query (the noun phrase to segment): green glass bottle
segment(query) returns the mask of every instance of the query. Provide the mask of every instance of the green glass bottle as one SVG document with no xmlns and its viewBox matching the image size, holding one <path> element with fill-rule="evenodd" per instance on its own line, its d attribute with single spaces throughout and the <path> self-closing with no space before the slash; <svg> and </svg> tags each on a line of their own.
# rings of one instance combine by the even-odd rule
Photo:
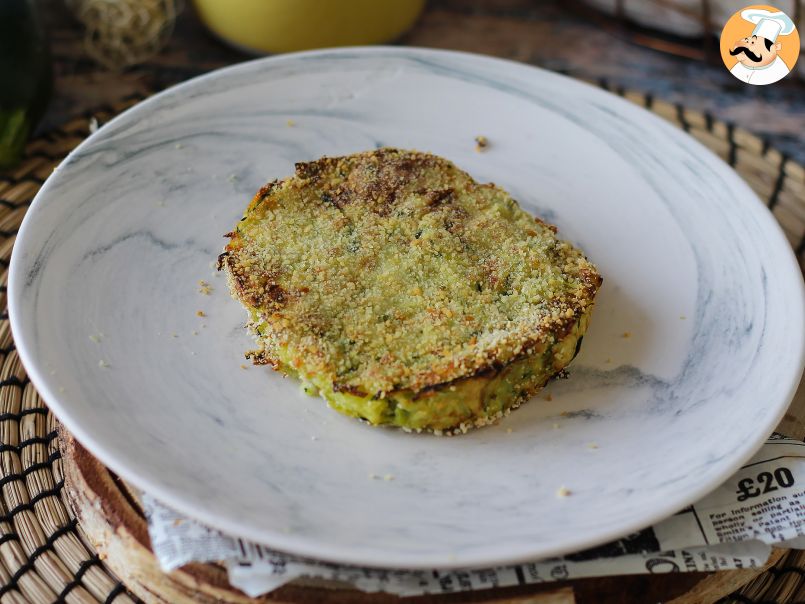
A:
<svg viewBox="0 0 805 604">
<path fill-rule="evenodd" d="M 52 76 L 50 55 L 45 32 L 38 14 L 35 0 L 0 0 L 0 169 L 10 167 L 18 162 L 28 139 L 45 110 L 52 91 Z"/>
</svg>

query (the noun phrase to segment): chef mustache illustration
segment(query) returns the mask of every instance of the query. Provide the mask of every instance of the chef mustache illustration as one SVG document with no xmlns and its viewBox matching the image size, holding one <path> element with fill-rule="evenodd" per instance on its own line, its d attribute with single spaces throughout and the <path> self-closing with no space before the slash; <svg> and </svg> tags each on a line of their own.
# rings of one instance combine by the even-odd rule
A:
<svg viewBox="0 0 805 604">
<path fill-rule="evenodd" d="M 731 56 L 735 56 L 741 53 L 745 54 L 747 58 L 756 63 L 763 61 L 763 56 L 759 54 L 755 54 L 751 49 L 746 46 L 738 45 L 734 49 L 729 51 Z M 772 46 L 772 42 L 767 39 L 763 39 L 766 47 L 767 51 L 771 51 Z"/>
<path fill-rule="evenodd" d="M 779 38 L 791 35 L 796 29 L 792 20 L 782 12 L 756 8 L 750 8 L 741 12 L 741 18 L 756 25 L 749 36 L 736 40 L 728 53 L 738 61 L 730 69 L 730 73 L 740 80 L 753 85 L 766 85 L 776 82 L 789 73 L 790 68 L 780 56 L 783 45 Z"/>
</svg>

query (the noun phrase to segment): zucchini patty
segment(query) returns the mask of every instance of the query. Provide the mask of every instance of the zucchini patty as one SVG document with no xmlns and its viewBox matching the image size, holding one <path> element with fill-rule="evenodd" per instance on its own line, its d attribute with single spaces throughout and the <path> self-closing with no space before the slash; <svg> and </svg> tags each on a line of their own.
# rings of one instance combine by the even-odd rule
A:
<svg viewBox="0 0 805 604">
<path fill-rule="evenodd" d="M 303 380 L 308 391 L 320 393 L 335 410 L 376 424 L 392 424 L 407 429 L 455 432 L 490 423 L 534 394 L 571 361 L 586 329 L 601 278 L 582 252 L 556 237 L 556 228 L 526 213 L 504 190 L 492 184 L 479 184 L 444 158 L 418 152 L 387 148 L 296 164 L 294 176 L 266 184 L 253 199 L 219 258 L 219 268 L 226 271 L 232 295 L 246 307 L 259 348 L 246 354 L 256 364 L 265 364 Z"/>
</svg>

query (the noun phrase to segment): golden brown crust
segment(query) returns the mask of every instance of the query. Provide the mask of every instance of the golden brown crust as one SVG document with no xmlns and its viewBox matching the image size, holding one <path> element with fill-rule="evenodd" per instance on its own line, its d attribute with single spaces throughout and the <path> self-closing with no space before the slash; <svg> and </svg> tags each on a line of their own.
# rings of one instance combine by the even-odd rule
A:
<svg viewBox="0 0 805 604">
<path fill-rule="evenodd" d="M 266 184 L 253 199 L 218 263 L 228 273 L 233 295 L 251 309 L 262 347 L 254 361 L 279 366 L 280 349 L 291 359 L 283 364 L 303 373 L 325 376 L 335 391 L 365 394 L 405 389 L 417 392 L 513 362 L 565 337 L 592 303 L 602 280 L 595 269 L 574 246 L 555 238 L 555 228 L 523 212 L 506 192 L 492 184 L 478 184 L 447 160 L 424 153 L 384 149 L 297 164 L 294 177 Z"/>
</svg>

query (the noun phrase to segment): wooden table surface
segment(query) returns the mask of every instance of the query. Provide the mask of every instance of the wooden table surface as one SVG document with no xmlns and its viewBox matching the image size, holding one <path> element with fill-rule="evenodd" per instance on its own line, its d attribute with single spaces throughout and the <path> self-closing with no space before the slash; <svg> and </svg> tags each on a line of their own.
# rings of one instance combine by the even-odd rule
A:
<svg viewBox="0 0 805 604">
<path fill-rule="evenodd" d="M 431 0 L 415 27 L 397 43 L 406 45 L 463 50 L 513 59 L 595 81 L 606 80 L 611 86 L 646 92 L 658 98 L 704 111 L 769 139 L 771 144 L 801 163 L 805 163 L 805 83 L 791 76 L 772 86 L 756 87 L 743 84 L 730 75 L 723 65 L 669 55 L 633 42 L 635 30 L 598 17 L 576 0 Z M 54 98 L 44 120 L 43 129 L 117 99 L 128 92 L 146 94 L 220 66 L 252 58 L 223 44 L 205 31 L 194 12 L 190 0 L 179 17 L 173 37 L 162 53 L 140 66 L 120 72 L 110 72 L 93 63 L 84 53 L 81 27 L 64 6 L 64 0 L 43 0 L 43 9 L 50 32 L 56 78 Z M 690 46 L 694 51 L 704 46 L 701 41 Z"/>
</svg>

